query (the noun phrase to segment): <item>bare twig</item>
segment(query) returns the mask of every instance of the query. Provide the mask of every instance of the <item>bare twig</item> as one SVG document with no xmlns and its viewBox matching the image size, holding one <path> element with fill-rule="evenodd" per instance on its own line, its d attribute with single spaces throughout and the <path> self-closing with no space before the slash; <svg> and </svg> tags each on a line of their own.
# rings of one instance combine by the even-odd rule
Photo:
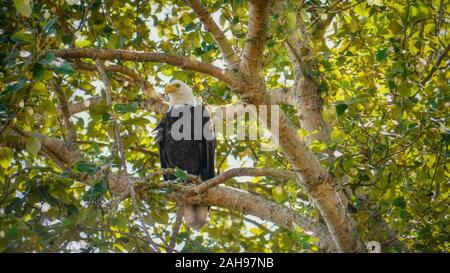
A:
<svg viewBox="0 0 450 273">
<path fill-rule="evenodd" d="M 167 250 L 169 253 L 173 251 L 175 247 L 177 237 L 181 226 L 182 218 L 183 204 L 180 203 L 177 213 L 175 223 L 172 230 L 172 234 L 170 240 L 169 246 Z"/>
<path fill-rule="evenodd" d="M 74 125 L 70 118 L 71 116 L 69 106 L 66 95 L 64 93 L 59 84 L 58 84 L 53 80 L 50 81 L 50 86 L 51 88 L 55 93 L 58 98 L 60 105 L 61 113 L 67 132 L 67 141 L 73 145 L 76 143 L 77 133 Z"/>
<path fill-rule="evenodd" d="M 436 62 L 427 74 L 425 78 L 421 81 L 421 85 L 424 86 L 431 78 L 436 71 L 438 68 L 439 70 L 440 65 L 444 59 L 448 56 L 448 53 L 450 49 L 450 44 L 448 45 L 447 45 L 441 53 Z"/>
<path fill-rule="evenodd" d="M 124 148 L 123 146 L 123 142 L 120 135 L 120 128 L 118 123 L 117 118 L 112 108 L 112 99 L 110 83 L 105 71 L 103 63 L 98 59 L 96 61 L 97 67 L 101 78 L 104 84 L 105 90 L 105 94 L 106 104 L 109 109 L 111 113 L 114 133 L 115 141 L 120 157 L 121 167 L 122 171 L 126 173 L 126 169 L 127 169 L 126 165 Z"/>
<path fill-rule="evenodd" d="M 145 222 L 137 204 L 137 200 L 133 185 L 128 176 L 125 155 L 123 143 L 120 134 L 120 126 L 117 121 L 117 117 L 112 107 L 112 102 L 111 89 L 110 84 L 105 71 L 104 66 L 100 59 L 96 59 L 97 68 L 101 78 L 104 84 L 105 90 L 105 95 L 106 103 L 111 113 L 115 140 L 115 144 L 119 153 L 121 165 L 120 171 L 124 174 L 127 185 L 128 190 L 132 201 L 133 206 L 141 224 L 144 231 L 149 241 L 153 247 L 153 251 L 157 253 L 158 246 L 153 240 L 148 232 Z"/>
</svg>

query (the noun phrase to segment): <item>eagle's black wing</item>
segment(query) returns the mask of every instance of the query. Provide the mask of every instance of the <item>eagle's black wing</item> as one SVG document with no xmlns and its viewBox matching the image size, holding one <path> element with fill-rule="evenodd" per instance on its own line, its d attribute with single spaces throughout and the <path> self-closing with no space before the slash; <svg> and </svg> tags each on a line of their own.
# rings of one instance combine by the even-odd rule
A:
<svg viewBox="0 0 450 273">
<path fill-rule="evenodd" d="M 189 109 L 191 116 L 191 139 L 176 139 L 171 135 L 177 133 L 178 128 L 173 128 L 173 124 L 178 121 L 180 117 L 176 117 L 171 114 L 172 108 L 166 114 L 155 129 L 157 133 L 156 138 L 159 150 L 161 165 L 162 168 L 179 168 L 186 171 L 191 174 L 200 175 L 203 180 L 207 180 L 214 177 L 215 173 L 214 169 L 215 141 L 213 127 L 209 115 L 204 117 L 202 116 L 196 117 L 194 113 L 197 110 L 206 111 L 204 106 L 195 107 L 184 105 L 185 109 Z M 185 224 L 195 229 L 201 228 L 207 221 L 209 207 L 201 205 L 184 204 L 181 208 L 182 213 Z M 200 130 L 195 124 L 195 122 L 201 122 L 202 137 L 199 139 L 195 139 L 195 130 Z M 176 177 L 172 175 L 164 176 L 164 180 L 174 180 Z"/>
<path fill-rule="evenodd" d="M 207 180 L 213 178 L 215 175 L 215 158 L 216 142 L 214 134 L 214 130 L 213 125 L 208 112 L 208 116 L 203 117 L 202 128 L 205 128 L 203 132 L 207 134 L 205 136 L 204 134 L 200 143 L 201 164 L 202 168 L 201 176 L 203 180 Z M 205 109 L 203 106 L 202 108 L 204 111 Z"/>
<path fill-rule="evenodd" d="M 169 124 L 168 123 L 168 118 L 169 112 L 167 112 L 162 118 L 159 124 L 155 127 L 154 131 L 156 132 L 156 136 L 155 139 L 158 145 L 159 154 L 160 158 L 161 168 L 165 169 L 172 165 L 169 161 L 169 159 L 166 152 L 165 151 L 166 138 L 168 131 Z M 169 176 L 164 175 L 164 180 L 169 180 L 172 178 Z"/>
<path fill-rule="evenodd" d="M 202 138 L 198 140 L 194 140 L 195 118 L 194 107 L 185 105 L 189 108 L 191 115 L 191 140 L 174 140 L 171 134 L 171 126 L 180 118 L 171 116 L 172 109 L 164 115 L 157 127 L 155 128 L 159 151 L 161 166 L 163 168 L 179 168 L 184 170 L 191 174 L 200 175 L 204 181 L 215 176 L 214 165 L 214 160 L 216 144 L 212 124 L 209 115 L 202 118 Z M 164 176 L 164 180 L 171 180 L 175 179 L 174 175 Z M 205 110 L 204 106 L 201 106 L 201 111 Z M 208 138 L 203 132 L 209 134 Z"/>
</svg>

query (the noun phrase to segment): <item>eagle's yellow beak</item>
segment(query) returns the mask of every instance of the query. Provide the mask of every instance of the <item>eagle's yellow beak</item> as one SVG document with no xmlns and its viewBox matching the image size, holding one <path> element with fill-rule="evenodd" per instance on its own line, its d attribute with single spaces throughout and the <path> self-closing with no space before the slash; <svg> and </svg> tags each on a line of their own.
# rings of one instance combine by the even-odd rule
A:
<svg viewBox="0 0 450 273">
<path fill-rule="evenodd" d="M 177 89 L 175 85 L 169 84 L 165 86 L 164 93 L 167 94 L 175 92 Z"/>
</svg>

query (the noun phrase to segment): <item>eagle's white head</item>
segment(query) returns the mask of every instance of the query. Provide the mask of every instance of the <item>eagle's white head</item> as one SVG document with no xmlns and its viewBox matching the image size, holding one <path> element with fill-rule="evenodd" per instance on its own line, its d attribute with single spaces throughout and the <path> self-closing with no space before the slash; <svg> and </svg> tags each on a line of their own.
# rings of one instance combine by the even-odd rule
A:
<svg viewBox="0 0 450 273">
<path fill-rule="evenodd" d="M 175 106 L 187 104 L 188 105 L 195 106 L 199 104 L 199 103 L 193 94 L 192 90 L 188 85 L 183 82 L 179 80 L 175 80 L 165 86 L 164 93 L 168 95 L 169 97 L 170 104 L 171 106 Z"/>
</svg>

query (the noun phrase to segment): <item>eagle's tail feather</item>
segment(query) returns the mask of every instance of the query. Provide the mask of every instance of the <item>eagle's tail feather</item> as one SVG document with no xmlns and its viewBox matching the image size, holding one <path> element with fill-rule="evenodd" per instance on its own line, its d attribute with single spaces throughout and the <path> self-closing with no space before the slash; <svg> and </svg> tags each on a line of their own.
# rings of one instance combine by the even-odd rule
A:
<svg viewBox="0 0 450 273">
<path fill-rule="evenodd" d="M 197 205 L 184 205 L 183 208 L 183 216 L 185 224 L 190 227 L 197 230 L 201 228 L 206 222 L 208 215 L 208 208 L 207 206 Z"/>
</svg>

